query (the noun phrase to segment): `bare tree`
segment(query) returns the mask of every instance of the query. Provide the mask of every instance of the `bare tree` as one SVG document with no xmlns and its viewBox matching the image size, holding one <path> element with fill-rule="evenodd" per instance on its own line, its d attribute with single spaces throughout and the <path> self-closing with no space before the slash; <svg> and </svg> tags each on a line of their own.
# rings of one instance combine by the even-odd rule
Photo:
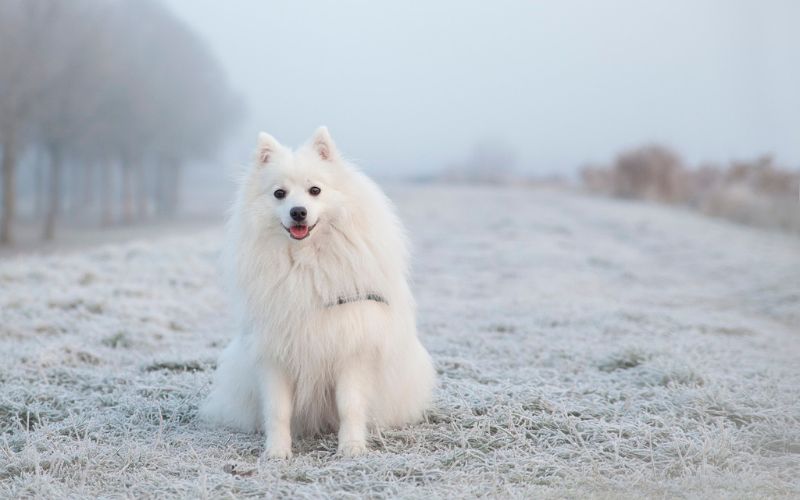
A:
<svg viewBox="0 0 800 500">
<path fill-rule="evenodd" d="M 16 209 L 16 192 L 17 162 L 21 148 L 28 138 L 30 122 L 36 109 L 37 100 L 42 94 L 42 75 L 40 75 L 41 66 L 36 63 L 41 55 L 40 21 L 42 14 L 42 7 L 38 1 L 6 0 L 0 3 L 0 86 L 0 141 L 2 149 L 2 180 L 3 186 L 2 197 L 3 201 L 0 222 L 0 243 L 10 243 L 13 238 L 13 225 Z"/>
<path fill-rule="evenodd" d="M 213 154 L 237 117 L 238 103 L 218 65 L 201 40 L 159 3 L 149 0 L 100 2 L 96 0 L 3 0 L 0 5 L 0 144 L 2 164 L 2 217 L 0 221 L 0 242 L 10 243 L 16 208 L 17 160 L 24 148 L 34 148 L 41 157 L 47 158 L 47 173 L 36 184 L 47 184 L 42 237 L 53 238 L 62 210 L 84 211 L 95 188 L 102 192 L 101 219 L 108 224 L 116 211 L 125 223 L 154 214 L 167 215 L 177 211 L 181 165 Z M 118 211 L 111 205 L 118 199 Z"/>
</svg>

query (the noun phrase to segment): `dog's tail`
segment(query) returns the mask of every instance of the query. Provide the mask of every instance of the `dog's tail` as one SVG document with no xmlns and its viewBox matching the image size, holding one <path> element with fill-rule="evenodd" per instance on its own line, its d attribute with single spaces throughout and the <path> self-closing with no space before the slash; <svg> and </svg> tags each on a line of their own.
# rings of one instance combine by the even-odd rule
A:
<svg viewBox="0 0 800 500">
<path fill-rule="evenodd" d="M 245 431 L 252 432 L 261 429 L 261 413 L 257 371 L 248 352 L 241 338 L 237 336 L 226 348 L 220 356 L 215 374 L 211 392 L 200 409 L 200 418 L 206 422 L 223 425 Z"/>
</svg>

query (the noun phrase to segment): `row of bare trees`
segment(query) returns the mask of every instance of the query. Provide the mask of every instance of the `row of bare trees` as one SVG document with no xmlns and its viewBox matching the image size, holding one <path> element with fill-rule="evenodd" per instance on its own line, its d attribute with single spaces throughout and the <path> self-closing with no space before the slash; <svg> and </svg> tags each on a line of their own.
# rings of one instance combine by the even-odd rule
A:
<svg viewBox="0 0 800 500">
<path fill-rule="evenodd" d="M 91 209 L 94 218 L 104 223 L 127 222 L 155 215 L 171 215 L 177 210 L 181 166 L 210 157 L 217 150 L 238 117 L 240 106 L 220 67 L 200 38 L 154 0 L 1 0 L 0 5 L 0 136 L 2 200 L 0 243 L 11 243 L 23 184 L 33 200 L 31 214 L 40 220 L 44 238 L 52 238 L 60 219 Z"/>
</svg>

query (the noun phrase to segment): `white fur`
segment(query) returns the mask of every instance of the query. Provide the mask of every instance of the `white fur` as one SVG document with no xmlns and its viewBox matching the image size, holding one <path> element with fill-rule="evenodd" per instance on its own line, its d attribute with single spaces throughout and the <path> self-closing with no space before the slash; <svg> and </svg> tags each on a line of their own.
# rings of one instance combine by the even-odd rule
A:
<svg viewBox="0 0 800 500">
<path fill-rule="evenodd" d="M 206 419 L 246 430 L 264 429 L 267 435 L 266 454 L 272 457 L 290 457 L 292 435 L 311 435 L 338 429 L 340 453 L 353 456 L 365 452 L 368 426 L 397 426 L 418 421 L 429 404 L 435 377 L 430 357 L 417 338 L 414 301 L 408 285 L 407 240 L 390 201 L 375 184 L 353 166 L 342 159 L 324 126 L 302 147 L 293 152 L 265 133 L 259 135 L 256 164 L 242 178 L 229 223 L 225 259 L 230 271 L 241 332 L 222 353 L 211 394 L 200 411 Z M 293 240 L 285 228 L 291 224 L 289 208 L 300 205 L 307 207 L 309 226 L 317 224 L 306 239 Z M 368 299 L 327 307 L 338 298 L 374 292 L 385 298 L 389 305 Z M 282 201 L 272 196 L 276 188 L 288 192 Z M 318 186 L 322 192 L 316 198 L 308 193 L 310 186 Z"/>
</svg>

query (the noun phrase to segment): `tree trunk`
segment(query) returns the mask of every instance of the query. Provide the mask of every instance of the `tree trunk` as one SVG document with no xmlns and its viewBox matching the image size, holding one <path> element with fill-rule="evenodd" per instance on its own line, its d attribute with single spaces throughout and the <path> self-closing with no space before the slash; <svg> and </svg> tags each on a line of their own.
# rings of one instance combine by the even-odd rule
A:
<svg viewBox="0 0 800 500">
<path fill-rule="evenodd" d="M 148 207 L 149 197 L 147 167 L 143 162 L 139 162 L 136 169 L 137 205 L 137 216 L 140 221 L 146 220 L 148 213 Z"/>
<path fill-rule="evenodd" d="M 46 189 L 45 184 L 45 168 L 46 168 L 41 159 L 41 155 L 37 154 L 34 167 L 34 218 L 37 220 L 43 217 L 45 210 L 45 193 Z"/>
<path fill-rule="evenodd" d="M 111 225 L 113 221 L 113 210 L 111 201 L 112 197 L 111 164 L 100 165 L 101 185 L 101 212 L 101 225 L 106 226 Z"/>
<path fill-rule="evenodd" d="M 57 219 L 60 211 L 62 188 L 62 158 L 60 150 L 57 146 L 50 150 L 51 158 L 51 163 L 50 180 L 48 201 L 49 203 L 45 219 L 43 234 L 43 238 L 48 241 L 54 239 Z"/>
<path fill-rule="evenodd" d="M 181 166 L 180 162 L 175 161 L 170 164 L 171 171 L 168 198 L 168 214 L 173 217 L 177 214 L 180 203 Z"/>
<path fill-rule="evenodd" d="M 80 208 L 83 216 L 85 217 L 88 213 L 93 212 L 94 204 L 94 198 L 95 188 L 94 184 L 95 180 L 96 164 L 94 161 L 88 161 L 83 164 L 83 179 L 81 190 Z"/>
<path fill-rule="evenodd" d="M 3 206 L 2 213 L 0 217 L 0 244 L 11 244 L 13 241 L 13 223 L 15 215 L 16 201 L 16 185 L 16 158 L 15 151 L 16 145 L 13 136 L 9 134 L 6 138 L 2 147 L 2 164 Z"/>
<path fill-rule="evenodd" d="M 158 215 L 164 217 L 172 217 L 176 215 L 179 199 L 180 163 L 174 160 L 167 159 L 163 159 L 159 162 L 158 181 L 157 189 L 158 191 Z"/>
<path fill-rule="evenodd" d="M 122 183 L 122 219 L 123 223 L 130 223 L 133 221 L 134 207 L 133 179 L 132 165 L 128 159 L 124 159 L 121 163 Z"/>
</svg>

